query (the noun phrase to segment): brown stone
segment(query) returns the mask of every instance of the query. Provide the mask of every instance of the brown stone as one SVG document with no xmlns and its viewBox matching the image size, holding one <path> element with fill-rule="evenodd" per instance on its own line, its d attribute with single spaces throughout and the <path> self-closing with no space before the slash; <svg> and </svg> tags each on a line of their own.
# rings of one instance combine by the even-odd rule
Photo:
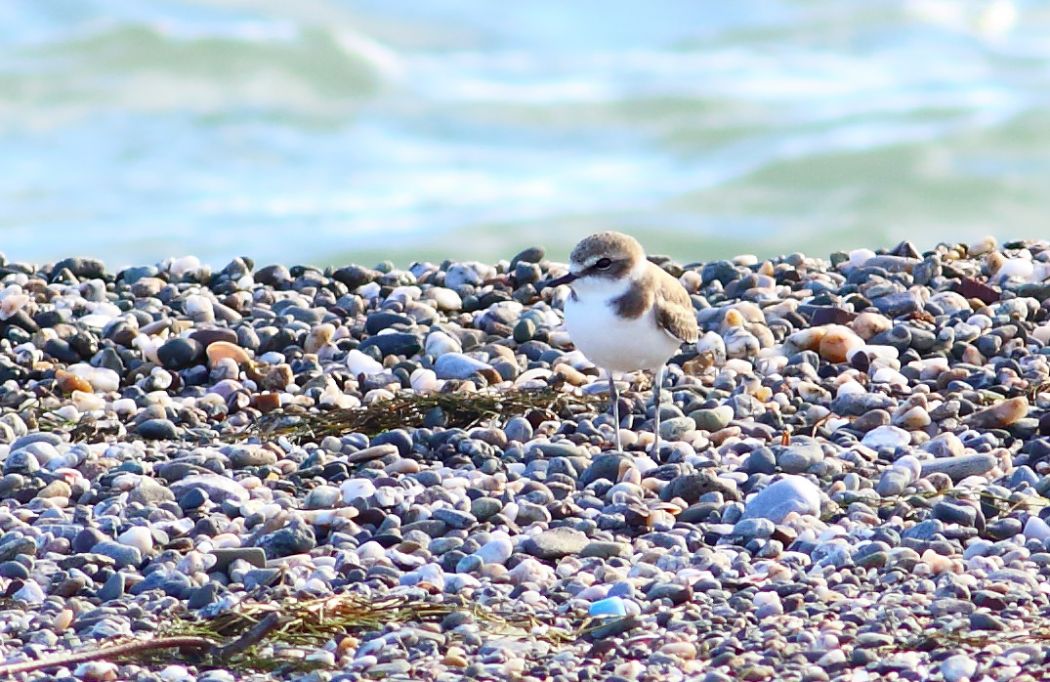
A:
<svg viewBox="0 0 1050 682">
<path fill-rule="evenodd" d="M 968 299 L 976 299 L 986 304 L 990 304 L 1000 300 L 1000 292 L 994 288 L 984 283 L 969 277 L 963 277 L 959 283 L 953 288 L 956 292 Z"/>
<path fill-rule="evenodd" d="M 232 358 L 236 364 L 240 366 L 248 363 L 251 359 L 247 351 L 233 343 L 225 341 L 216 341 L 207 346 L 206 352 L 209 366 L 213 367 L 224 358 Z"/>
<path fill-rule="evenodd" d="M 55 374 L 56 383 L 59 389 L 65 394 L 70 395 L 75 391 L 79 391 L 88 393 L 92 393 L 93 389 L 90 383 L 85 379 L 67 371 L 59 369 Z"/>
</svg>

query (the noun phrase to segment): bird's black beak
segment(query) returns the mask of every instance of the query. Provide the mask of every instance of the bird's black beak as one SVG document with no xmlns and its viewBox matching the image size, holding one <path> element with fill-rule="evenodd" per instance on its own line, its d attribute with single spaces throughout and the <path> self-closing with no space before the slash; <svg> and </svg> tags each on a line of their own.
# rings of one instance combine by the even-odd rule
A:
<svg viewBox="0 0 1050 682">
<path fill-rule="evenodd" d="M 545 282 L 544 287 L 554 287 L 571 283 L 577 279 L 579 276 L 570 272 L 558 278 Z"/>
</svg>

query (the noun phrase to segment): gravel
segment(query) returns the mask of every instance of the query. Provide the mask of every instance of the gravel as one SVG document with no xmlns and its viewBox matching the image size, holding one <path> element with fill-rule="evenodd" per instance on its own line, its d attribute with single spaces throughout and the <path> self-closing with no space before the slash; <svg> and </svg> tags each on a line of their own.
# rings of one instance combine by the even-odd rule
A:
<svg viewBox="0 0 1050 682">
<path fill-rule="evenodd" d="M 319 669 L 211 669 L 173 652 L 159 659 L 81 662 L 30 674 L 28 680 L 164 680 L 557 679 L 1036 680 L 1050 655 L 1039 628 L 1050 608 L 1050 526 L 1045 520 L 1050 474 L 1050 243 L 984 241 L 920 251 L 907 242 L 880 253 L 864 249 L 820 259 L 793 254 L 764 261 L 751 256 L 685 266 L 654 256 L 690 293 L 703 334 L 694 348 L 684 347 L 667 372 L 661 450 L 653 453 L 651 390 L 643 375 L 620 377 L 624 452 L 614 452 L 605 375 L 574 349 L 560 322 L 567 289 L 541 286 L 565 267 L 536 248 L 495 264 L 454 262 L 325 269 L 234 261 L 215 271 L 191 257 L 113 272 L 89 258 L 39 266 L 0 261 L 0 594 L 0 658 L 9 663 L 151 637 L 180 621 L 208 621 L 247 605 L 345 595 L 451 606 L 447 615 L 335 631 L 321 647 L 265 643 L 257 655 L 314 662 Z M 263 418 L 381 405 L 398 394 L 504 392 L 516 388 L 547 388 L 568 394 L 570 407 L 487 417 L 456 427 L 440 409 L 389 431 L 262 437 L 250 428 Z M 493 626 L 489 613 L 518 614 L 535 624 L 522 630 Z"/>
</svg>

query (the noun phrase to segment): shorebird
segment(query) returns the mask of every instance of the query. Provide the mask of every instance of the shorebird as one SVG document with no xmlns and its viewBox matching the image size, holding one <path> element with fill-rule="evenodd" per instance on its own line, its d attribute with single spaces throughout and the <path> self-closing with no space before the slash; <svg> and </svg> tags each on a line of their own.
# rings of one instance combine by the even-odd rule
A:
<svg viewBox="0 0 1050 682">
<path fill-rule="evenodd" d="M 653 453 L 658 451 L 660 440 L 660 393 L 667 361 L 678 352 L 683 343 L 695 343 L 698 337 L 696 316 L 688 293 L 677 279 L 647 259 L 642 245 L 631 236 L 616 232 L 602 232 L 588 236 L 578 243 L 570 255 L 569 274 L 547 282 L 549 286 L 570 285 L 572 292 L 565 304 L 565 319 L 568 332 L 575 345 L 592 363 L 607 370 L 615 428 L 615 446 L 621 452 L 619 404 L 614 374 L 642 370 L 654 371 L 655 435 Z"/>
</svg>

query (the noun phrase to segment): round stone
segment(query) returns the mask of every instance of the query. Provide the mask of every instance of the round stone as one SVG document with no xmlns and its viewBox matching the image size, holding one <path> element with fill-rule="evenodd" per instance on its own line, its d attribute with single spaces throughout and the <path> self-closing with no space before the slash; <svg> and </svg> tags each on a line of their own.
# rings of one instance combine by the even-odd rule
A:
<svg viewBox="0 0 1050 682">
<path fill-rule="evenodd" d="M 195 364 L 203 358 L 204 349 L 201 343 L 191 338 L 184 338 L 178 337 L 165 342 L 157 351 L 157 355 L 164 367 L 171 370 L 182 370 Z"/>
</svg>

